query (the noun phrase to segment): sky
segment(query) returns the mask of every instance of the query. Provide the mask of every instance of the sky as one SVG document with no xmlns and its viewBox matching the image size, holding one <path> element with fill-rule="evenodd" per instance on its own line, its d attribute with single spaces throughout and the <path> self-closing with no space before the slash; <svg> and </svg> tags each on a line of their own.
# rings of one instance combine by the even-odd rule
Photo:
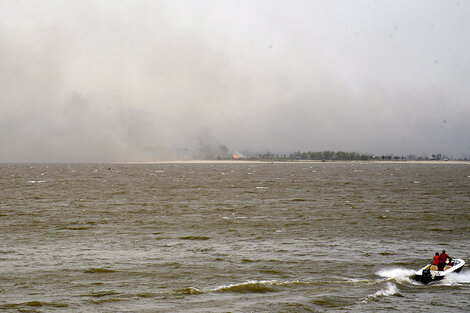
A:
<svg viewBox="0 0 470 313">
<path fill-rule="evenodd" d="M 455 157 L 470 156 L 470 1 L 436 0 L 400 1 L 325 0 L 287 1 L 276 0 L 108 1 L 0 0 L 0 162 L 74 162 L 151 161 L 201 158 L 219 152 L 244 154 L 260 152 L 287 153 L 298 151 L 352 151 L 371 154 L 418 155 L 445 154 Z"/>
</svg>

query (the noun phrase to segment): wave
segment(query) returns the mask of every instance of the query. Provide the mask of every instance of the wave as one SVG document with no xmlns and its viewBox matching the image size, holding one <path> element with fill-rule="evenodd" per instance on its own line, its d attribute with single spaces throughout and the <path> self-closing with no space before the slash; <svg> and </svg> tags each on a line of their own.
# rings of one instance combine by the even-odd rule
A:
<svg viewBox="0 0 470 313">
<path fill-rule="evenodd" d="M 454 279 L 458 282 L 463 283 L 470 283 L 470 271 L 465 271 L 467 272 L 457 273 L 449 275 L 449 278 Z"/>
<path fill-rule="evenodd" d="M 210 237 L 206 236 L 183 236 L 185 237 L 180 237 L 177 239 L 184 240 L 210 240 Z"/>
<path fill-rule="evenodd" d="M 399 291 L 396 285 L 392 283 L 387 283 L 387 285 L 385 288 L 378 291 L 373 294 L 373 297 L 384 297 L 388 296 L 395 295 L 399 294 Z"/>
<path fill-rule="evenodd" d="M 77 227 L 71 226 L 65 226 L 67 227 L 62 227 L 57 229 L 64 230 L 87 230 L 93 228 L 90 226 L 75 226 Z"/>
<path fill-rule="evenodd" d="M 173 290 L 171 293 L 173 294 L 184 295 L 202 294 L 204 293 L 204 292 L 196 288 L 191 287 L 187 287 L 187 288 Z"/>
<path fill-rule="evenodd" d="M 87 294 L 82 295 L 86 297 L 91 297 L 98 298 L 117 295 L 120 293 L 110 290 L 106 290 L 104 291 L 100 291 Z"/>
<path fill-rule="evenodd" d="M 103 268 L 91 268 L 86 270 L 83 272 L 88 273 L 112 273 L 117 271 L 109 269 Z"/>
<path fill-rule="evenodd" d="M 105 299 L 93 299 L 88 302 L 90 302 L 95 304 L 99 304 L 113 302 L 117 302 L 124 301 L 123 299 L 113 298 L 107 298 Z"/>
<path fill-rule="evenodd" d="M 443 280 L 439 281 L 439 284 L 446 285 L 453 285 L 466 284 L 470 284 L 470 272 L 465 272 L 461 273 L 451 273 L 447 275 L 446 276 Z"/>
<path fill-rule="evenodd" d="M 398 287 L 394 284 L 388 281 L 385 287 L 385 288 L 379 290 L 373 294 L 371 294 L 367 296 L 360 302 L 365 303 L 366 303 L 372 300 L 375 300 L 379 298 L 391 296 L 402 296 L 399 292 L 399 291 Z"/>
<path fill-rule="evenodd" d="M 21 303 L 11 303 L 0 306 L 0 308 L 6 309 L 22 307 L 24 306 L 29 307 L 40 307 L 61 308 L 65 308 L 69 306 L 69 305 L 65 303 L 51 302 L 47 302 L 35 300 L 36 301 L 32 301 Z"/>
<path fill-rule="evenodd" d="M 275 280 L 263 281 L 252 280 L 238 284 L 234 284 L 221 286 L 211 291 L 222 293 L 227 293 L 225 292 L 234 293 L 261 293 L 274 292 L 278 291 L 280 287 L 287 287 L 291 285 L 302 284 L 301 282 L 297 281 L 291 281 L 283 282 Z"/>
<path fill-rule="evenodd" d="M 306 284 L 298 281 L 288 281 L 284 282 L 275 280 L 263 281 L 252 280 L 237 284 L 224 285 L 211 289 L 205 290 L 201 290 L 194 287 L 190 287 L 179 289 L 170 290 L 170 294 L 177 295 L 196 295 L 210 293 L 264 293 L 275 292 L 279 291 L 282 287 L 288 287 L 293 285 Z"/>
<path fill-rule="evenodd" d="M 412 279 L 411 281 L 411 276 L 415 274 L 415 270 L 406 269 L 402 268 L 394 268 L 390 269 L 385 269 L 381 270 L 376 274 L 378 275 L 385 278 L 392 279 L 400 283 L 413 283 Z"/>
<path fill-rule="evenodd" d="M 160 294 L 157 293 L 147 292 L 144 292 L 136 294 L 136 296 L 143 298 L 152 298 Z"/>
</svg>

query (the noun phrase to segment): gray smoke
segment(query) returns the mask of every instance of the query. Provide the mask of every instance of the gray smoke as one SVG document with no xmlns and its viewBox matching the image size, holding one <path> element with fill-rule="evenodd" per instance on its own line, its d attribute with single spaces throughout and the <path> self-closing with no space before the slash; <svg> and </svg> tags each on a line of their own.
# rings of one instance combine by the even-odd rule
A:
<svg viewBox="0 0 470 313">
<path fill-rule="evenodd" d="M 373 153 L 418 154 L 445 153 L 457 156 L 470 153 L 470 92 L 466 85 L 470 78 L 469 30 L 470 26 L 470 3 L 454 1 L 396 1 L 390 2 L 288 1 L 0 1 L 0 162 L 47 161 L 146 161 L 230 156 L 235 151 L 270 151 L 284 153 L 296 150 L 341 150 Z"/>
</svg>

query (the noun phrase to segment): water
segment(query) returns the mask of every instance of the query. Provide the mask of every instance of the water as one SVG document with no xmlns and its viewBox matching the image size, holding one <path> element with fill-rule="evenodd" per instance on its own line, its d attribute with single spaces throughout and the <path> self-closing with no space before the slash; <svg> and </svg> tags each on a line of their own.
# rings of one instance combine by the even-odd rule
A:
<svg viewBox="0 0 470 313">
<path fill-rule="evenodd" d="M 438 311 L 467 312 L 470 308 L 470 271 L 464 268 L 462 272 L 430 285 L 423 285 L 410 280 L 410 275 L 428 261 L 436 251 L 444 249 L 452 256 L 470 260 L 470 164 L 418 164 L 326 163 L 106 164 L 0 164 L 0 311 L 5 312 L 277 312 Z"/>
</svg>

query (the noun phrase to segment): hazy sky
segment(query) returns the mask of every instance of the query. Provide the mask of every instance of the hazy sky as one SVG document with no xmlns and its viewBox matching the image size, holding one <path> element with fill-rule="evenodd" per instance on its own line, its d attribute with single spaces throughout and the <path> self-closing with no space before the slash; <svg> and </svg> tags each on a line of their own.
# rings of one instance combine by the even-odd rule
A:
<svg viewBox="0 0 470 313">
<path fill-rule="evenodd" d="M 457 156 L 470 153 L 470 1 L 329 0 L 321 1 L 201 0 L 181 1 L 83 1 L 40 1 L 0 0 L 0 162 L 49 161 L 117 161 L 162 160 L 183 158 L 195 151 L 226 145 L 230 152 L 251 151 L 277 152 L 339 150 L 371 153 L 418 154 L 445 153 Z"/>
</svg>

